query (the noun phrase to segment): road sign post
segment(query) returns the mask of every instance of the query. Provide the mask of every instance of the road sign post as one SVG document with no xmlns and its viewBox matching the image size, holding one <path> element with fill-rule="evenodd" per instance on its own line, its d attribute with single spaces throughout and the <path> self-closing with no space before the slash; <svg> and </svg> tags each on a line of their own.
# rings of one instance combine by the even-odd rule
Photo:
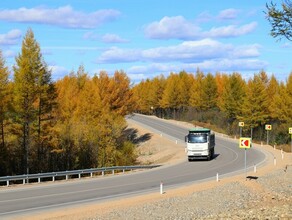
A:
<svg viewBox="0 0 292 220">
<path fill-rule="evenodd" d="M 265 125 L 265 129 L 267 132 L 267 146 L 269 143 L 269 131 L 273 130 L 272 129 L 272 125 L 267 124 Z"/>
<path fill-rule="evenodd" d="M 269 131 L 267 129 L 267 146 L 269 143 Z"/>
<path fill-rule="evenodd" d="M 239 122 L 240 134 L 240 139 L 242 136 L 242 129 L 244 126 L 244 122 Z"/>
<path fill-rule="evenodd" d="M 291 136 L 291 144 L 290 142 L 291 148 L 291 154 L 292 152 L 292 127 L 289 128 L 289 133 Z"/>
<path fill-rule="evenodd" d="M 247 152 L 246 154 L 247 150 L 247 149 L 251 148 L 251 138 L 240 138 L 239 141 L 239 147 L 245 149 L 245 163 L 244 161 L 245 165 L 245 178 L 247 178 Z"/>
</svg>

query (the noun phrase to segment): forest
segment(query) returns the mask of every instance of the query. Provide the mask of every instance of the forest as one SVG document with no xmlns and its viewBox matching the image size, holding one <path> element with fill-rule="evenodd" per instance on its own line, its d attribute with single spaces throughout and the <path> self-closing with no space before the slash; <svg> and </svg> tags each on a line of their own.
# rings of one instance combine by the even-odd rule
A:
<svg viewBox="0 0 292 220">
<path fill-rule="evenodd" d="M 106 72 L 102 72 L 90 78 L 81 65 L 77 72 L 73 71 L 62 79 L 53 82 L 51 73 L 41 54 L 39 45 L 35 38 L 32 30 L 28 30 L 23 40 L 21 51 L 16 58 L 16 63 L 13 68 L 12 80 L 9 79 L 9 72 L 1 52 L 0 56 L 0 138 L 0 176 L 20 174 L 59 171 L 99 167 L 129 165 L 134 164 L 136 160 L 135 146 L 124 133 L 127 126 L 124 116 L 132 112 L 134 108 L 134 98 L 130 86 L 130 80 L 123 71 L 116 71 L 114 75 L 110 77 Z"/>
<path fill-rule="evenodd" d="M 265 141 L 267 133 L 265 130 L 265 125 L 272 125 L 272 129 L 269 136 L 269 144 L 284 145 L 290 143 L 290 137 L 288 131 L 292 124 L 292 72 L 288 77 L 286 82 L 278 82 L 274 75 L 269 78 L 264 70 L 254 74 L 252 78 L 245 80 L 240 74 L 235 72 L 231 74 L 217 73 L 214 75 L 210 73 L 205 74 L 199 70 L 194 74 L 183 71 L 179 73 L 170 73 L 169 77 L 160 76 L 150 79 L 144 80 L 133 88 L 133 93 L 137 100 L 137 106 L 136 111 L 146 114 L 154 114 L 159 117 L 176 119 L 191 122 L 196 125 L 210 128 L 216 131 L 224 133 L 233 136 L 239 136 L 239 122 L 244 122 L 243 133 L 244 137 L 252 137 L 254 141 Z"/>
<path fill-rule="evenodd" d="M 15 60 L 15 64 L 11 74 L 0 51 L 0 176 L 33 173 L 47 172 L 110 166 L 132 165 L 136 163 L 137 156 L 135 143 L 127 134 L 127 124 L 124 116 L 135 112 L 155 115 L 162 118 L 170 118 L 192 122 L 196 125 L 208 127 L 216 131 L 238 136 L 238 123 L 242 120 L 245 124 L 243 131 L 244 136 L 252 136 L 254 140 L 264 141 L 266 133 L 263 126 L 270 123 L 273 127 L 270 138 L 272 144 L 284 145 L 289 143 L 288 127 L 292 127 L 292 72 L 285 82 L 279 82 L 273 75 L 269 77 L 263 70 L 254 74 L 253 78 L 246 80 L 238 73 L 227 74 L 223 73 L 204 73 L 198 69 L 196 73 L 188 73 L 184 71 L 177 73 L 170 73 L 167 77 L 162 75 L 149 79 L 143 80 L 137 84 L 133 85 L 124 70 L 116 71 L 111 77 L 107 72 L 103 71 L 90 77 L 82 65 L 76 70 L 56 81 L 52 81 L 52 74 L 42 55 L 40 46 L 36 40 L 33 31 L 29 28 L 23 40 L 21 50 Z"/>
</svg>

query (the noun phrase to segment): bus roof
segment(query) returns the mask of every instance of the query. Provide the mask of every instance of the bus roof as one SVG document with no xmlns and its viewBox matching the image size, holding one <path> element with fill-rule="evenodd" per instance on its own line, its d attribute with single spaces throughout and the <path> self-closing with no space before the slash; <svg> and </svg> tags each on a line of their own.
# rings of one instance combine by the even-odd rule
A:
<svg viewBox="0 0 292 220">
<path fill-rule="evenodd" d="M 192 133 L 209 133 L 212 131 L 210 129 L 206 128 L 193 128 L 189 129 L 189 132 Z"/>
</svg>

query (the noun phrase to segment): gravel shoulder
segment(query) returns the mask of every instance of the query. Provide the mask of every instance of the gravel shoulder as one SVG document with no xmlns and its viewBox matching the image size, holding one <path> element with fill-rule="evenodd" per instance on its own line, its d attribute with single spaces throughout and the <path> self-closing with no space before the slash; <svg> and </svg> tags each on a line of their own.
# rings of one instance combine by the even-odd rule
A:
<svg viewBox="0 0 292 220">
<path fill-rule="evenodd" d="M 61 219 L 65 220 L 70 219 L 95 219 L 97 220 L 122 219 L 206 219 L 292 219 L 292 154 L 284 153 L 283 157 L 281 150 L 275 150 L 270 146 L 263 146 L 255 145 L 254 148 L 261 148 L 268 152 L 269 156 L 265 166 L 258 168 L 256 173 L 252 172 L 246 173 L 253 178 L 246 180 L 244 175 L 222 178 L 217 182 L 216 180 L 192 185 L 175 189 L 167 190 L 164 194 L 160 194 L 158 185 L 157 193 L 155 193 L 101 203 L 68 208 L 58 211 L 48 212 L 37 214 L 33 216 L 24 216 L 17 219 Z M 154 163 L 167 165 L 174 164 L 186 159 L 186 157 L 183 146 L 160 135 L 152 132 L 135 124 L 130 123 L 128 127 L 137 129 L 139 135 L 151 134 L 150 140 L 141 143 L 137 150 L 139 154 L 139 161 L 143 163 L 150 164 Z M 188 124 L 182 123 L 181 126 L 189 126 Z M 276 157 L 276 164 L 273 162 Z"/>
</svg>

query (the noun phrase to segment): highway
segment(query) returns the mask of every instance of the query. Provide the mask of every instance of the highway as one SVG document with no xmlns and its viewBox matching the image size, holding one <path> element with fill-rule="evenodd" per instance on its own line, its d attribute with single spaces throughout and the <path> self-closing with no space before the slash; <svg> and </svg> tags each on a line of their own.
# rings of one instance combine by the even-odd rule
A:
<svg viewBox="0 0 292 220">
<path fill-rule="evenodd" d="M 187 158 L 178 164 L 169 166 L 163 166 L 150 170 L 138 172 L 132 172 L 128 174 L 64 182 L 57 182 L 46 184 L 38 184 L 27 186 L 2 188 L 0 191 L 0 219 L 12 219 L 15 217 L 41 211 L 46 210 L 62 209 L 64 207 L 89 203 L 94 203 L 141 194 L 152 192 L 159 192 L 159 187 L 161 180 L 164 184 L 164 190 L 191 184 L 200 181 L 213 180 L 214 182 L 218 172 L 220 177 L 238 174 L 242 173 L 244 179 L 244 150 L 238 148 L 238 142 L 230 139 L 222 138 L 216 135 L 215 159 L 208 161 L 202 161 L 188 162 Z M 179 141 L 178 150 L 182 150 L 183 146 L 181 143 L 183 142 L 188 129 L 161 119 L 139 115 L 133 115 L 126 120 L 132 120 L 139 124 L 144 126 L 154 132 L 160 133 L 171 139 Z M 251 168 L 255 164 L 263 164 L 266 158 L 265 153 L 255 149 L 251 149 L 247 151 L 247 167 Z"/>
</svg>

